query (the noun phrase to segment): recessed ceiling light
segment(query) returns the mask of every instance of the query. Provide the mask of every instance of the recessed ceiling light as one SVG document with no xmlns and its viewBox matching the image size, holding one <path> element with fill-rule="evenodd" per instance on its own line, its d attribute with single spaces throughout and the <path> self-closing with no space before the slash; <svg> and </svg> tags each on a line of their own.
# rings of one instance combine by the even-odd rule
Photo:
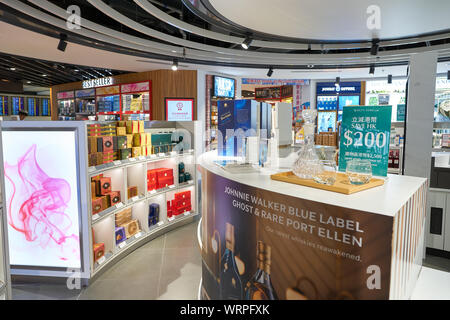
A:
<svg viewBox="0 0 450 320">
<path fill-rule="evenodd" d="M 11 71 L 15 71 L 17 69 L 15 67 L 11 67 L 10 69 Z"/>
<path fill-rule="evenodd" d="M 48 76 L 46 74 L 42 74 L 43 78 L 44 77 Z"/>
<path fill-rule="evenodd" d="M 25 82 L 28 84 L 29 84 L 32 82 L 30 81 Z"/>
<path fill-rule="evenodd" d="M 79 72 L 79 69 L 74 69 L 74 72 Z"/>
</svg>

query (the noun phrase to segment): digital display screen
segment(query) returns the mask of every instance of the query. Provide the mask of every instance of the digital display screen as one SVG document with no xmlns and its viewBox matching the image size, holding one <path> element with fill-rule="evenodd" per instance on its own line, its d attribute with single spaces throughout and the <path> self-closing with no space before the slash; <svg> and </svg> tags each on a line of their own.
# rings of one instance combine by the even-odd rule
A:
<svg viewBox="0 0 450 320">
<path fill-rule="evenodd" d="M 339 96 L 339 110 L 343 110 L 343 107 L 346 106 L 356 106 L 360 105 L 360 96 L 341 96 L 343 95 Z"/>
<path fill-rule="evenodd" d="M 165 98 L 166 112 L 166 121 L 193 121 L 194 114 L 194 99 L 171 99 Z"/>
<path fill-rule="evenodd" d="M 336 131 L 336 112 L 318 112 L 318 132 L 327 132 L 332 131 L 332 132 Z"/>
<path fill-rule="evenodd" d="M 234 98 L 235 96 L 235 80 L 230 78 L 226 78 L 217 76 L 214 76 L 214 96 L 219 97 L 230 98 Z"/>
<path fill-rule="evenodd" d="M 8 225 L 8 230 L 10 261 L 11 265 L 77 268 L 81 267 L 79 229 L 79 213 L 76 143 L 75 131 L 2 131 L 5 193 Z"/>
<path fill-rule="evenodd" d="M 323 111 L 336 110 L 337 108 L 337 96 L 317 96 L 317 110 Z"/>
</svg>

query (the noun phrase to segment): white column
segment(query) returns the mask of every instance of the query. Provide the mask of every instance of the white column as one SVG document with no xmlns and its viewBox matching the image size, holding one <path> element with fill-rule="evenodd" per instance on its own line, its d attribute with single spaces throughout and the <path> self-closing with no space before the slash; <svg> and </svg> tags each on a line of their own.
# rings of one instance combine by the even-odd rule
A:
<svg viewBox="0 0 450 320">
<path fill-rule="evenodd" d="M 405 143 L 405 171 L 405 175 L 429 178 L 431 166 L 432 140 L 434 113 L 435 90 L 437 66 L 437 52 L 428 52 L 415 54 L 411 56 L 409 67 L 409 78 L 407 104 L 407 121 Z"/>
</svg>

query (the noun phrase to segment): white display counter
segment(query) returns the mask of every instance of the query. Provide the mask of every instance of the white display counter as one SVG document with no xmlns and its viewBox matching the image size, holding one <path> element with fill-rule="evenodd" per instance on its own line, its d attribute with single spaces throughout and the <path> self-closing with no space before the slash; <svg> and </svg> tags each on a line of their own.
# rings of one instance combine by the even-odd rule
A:
<svg viewBox="0 0 450 320">
<path fill-rule="evenodd" d="M 289 289 L 295 287 L 303 293 L 306 289 L 298 289 L 298 279 L 308 279 L 315 294 L 302 294 L 307 298 L 327 299 L 332 298 L 377 299 L 406 299 L 410 297 L 421 268 L 424 251 L 425 208 L 427 180 L 422 178 L 394 175 L 389 175 L 383 186 L 348 195 L 271 180 L 270 173 L 289 170 L 281 169 L 238 173 L 227 171 L 213 162 L 218 158 L 213 150 L 199 157 L 198 165 L 202 173 L 203 207 L 202 224 L 203 298 L 218 298 L 221 285 L 217 283 L 220 275 L 214 250 L 216 243 L 225 243 L 225 224 L 232 223 L 236 231 L 236 255 L 245 267 L 240 279 L 244 286 L 255 270 L 249 271 L 248 265 L 255 267 L 254 256 L 257 241 L 264 241 L 272 246 L 272 263 L 272 280 L 279 299 L 291 298 Z M 371 275 L 376 278 L 377 270 L 379 270 L 379 287 L 370 288 Z M 239 242 L 239 236 L 245 236 L 245 242 Z M 217 233 L 222 237 L 217 239 Z"/>
</svg>

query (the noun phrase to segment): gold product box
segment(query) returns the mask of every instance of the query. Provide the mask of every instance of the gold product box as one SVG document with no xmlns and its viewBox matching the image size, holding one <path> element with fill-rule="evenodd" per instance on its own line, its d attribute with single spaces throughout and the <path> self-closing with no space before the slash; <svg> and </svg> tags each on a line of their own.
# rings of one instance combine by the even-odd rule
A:
<svg viewBox="0 0 450 320">
<path fill-rule="evenodd" d="M 141 148 L 141 154 L 142 156 L 146 156 L 148 155 L 147 150 L 147 146 L 143 146 L 139 147 Z"/>
<path fill-rule="evenodd" d="M 139 133 L 144 133 L 144 128 L 145 124 L 144 120 L 139 120 L 138 123 L 139 121 L 138 127 L 139 127 L 138 131 L 139 129 Z"/>
<path fill-rule="evenodd" d="M 133 146 L 133 134 L 128 134 L 126 135 L 127 139 L 127 148 L 132 148 Z"/>
<path fill-rule="evenodd" d="M 116 226 L 122 226 L 122 225 L 131 221 L 132 215 L 132 210 L 131 208 L 127 208 L 119 212 L 115 215 L 115 220 Z"/>
<path fill-rule="evenodd" d="M 96 153 L 98 151 L 97 148 L 97 137 L 88 136 L 88 152 L 89 154 Z"/>
<path fill-rule="evenodd" d="M 133 147 L 132 150 L 132 157 L 135 158 L 140 156 L 141 154 L 141 147 Z"/>
<path fill-rule="evenodd" d="M 143 146 L 147 144 L 147 135 L 144 133 L 137 133 L 133 135 L 133 146 L 135 147 L 139 147 Z"/>
<path fill-rule="evenodd" d="M 126 131 L 127 131 L 126 127 L 117 127 L 116 130 L 117 135 L 119 136 L 123 136 L 127 134 Z"/>
<path fill-rule="evenodd" d="M 131 120 L 133 121 L 128 121 L 126 122 L 127 134 L 130 134 L 139 133 L 139 121 Z"/>
</svg>

